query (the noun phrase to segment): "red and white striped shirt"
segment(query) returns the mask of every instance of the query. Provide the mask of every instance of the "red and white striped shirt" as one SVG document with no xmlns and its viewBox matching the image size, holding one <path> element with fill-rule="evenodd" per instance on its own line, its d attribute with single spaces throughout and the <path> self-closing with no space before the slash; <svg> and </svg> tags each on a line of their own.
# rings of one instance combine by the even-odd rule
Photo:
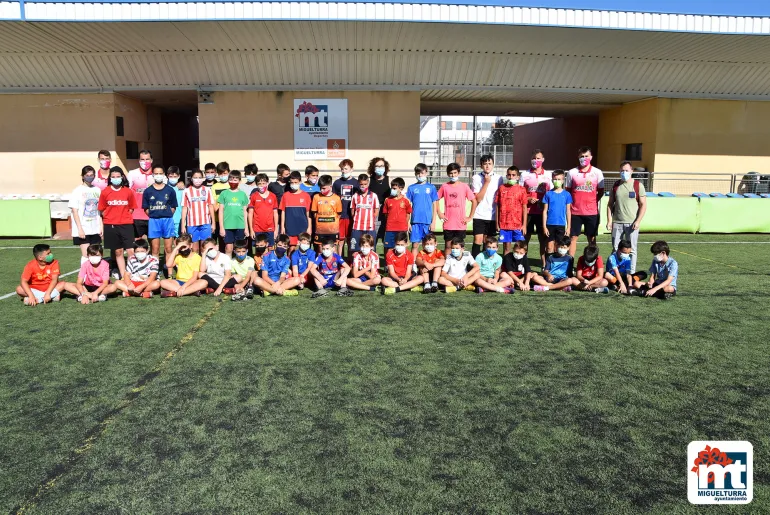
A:
<svg viewBox="0 0 770 515">
<path fill-rule="evenodd" d="M 379 257 L 375 252 L 371 251 L 366 257 L 361 252 L 357 252 L 354 254 L 353 265 L 354 270 L 358 271 L 363 270 L 374 270 L 374 275 L 379 275 Z"/>
<path fill-rule="evenodd" d="M 353 230 L 360 231 L 374 231 L 376 218 L 374 214 L 375 210 L 380 208 L 380 203 L 377 195 L 368 190 L 364 195 L 358 192 L 353 194 L 351 201 L 351 209 L 354 214 Z"/>
<path fill-rule="evenodd" d="M 192 227 L 211 224 L 210 206 L 214 204 L 214 198 L 210 188 L 203 185 L 199 188 L 195 188 L 194 186 L 190 186 L 184 190 L 183 206 L 187 207 L 187 226 Z"/>
</svg>

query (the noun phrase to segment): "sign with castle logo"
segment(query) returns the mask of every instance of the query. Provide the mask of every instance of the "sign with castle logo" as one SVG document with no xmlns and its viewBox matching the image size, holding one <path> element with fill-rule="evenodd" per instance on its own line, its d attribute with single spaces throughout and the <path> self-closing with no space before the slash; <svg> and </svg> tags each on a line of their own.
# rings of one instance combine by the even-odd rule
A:
<svg viewBox="0 0 770 515">
<path fill-rule="evenodd" d="M 348 126 L 347 99 L 294 99 L 294 138 L 295 160 L 310 160 L 339 159 L 347 157 Z"/>
</svg>

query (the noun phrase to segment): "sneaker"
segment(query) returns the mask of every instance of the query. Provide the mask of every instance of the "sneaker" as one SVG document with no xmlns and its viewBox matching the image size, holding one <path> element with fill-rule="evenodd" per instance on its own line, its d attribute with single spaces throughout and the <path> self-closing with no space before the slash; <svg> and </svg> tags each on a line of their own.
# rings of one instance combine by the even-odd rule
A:
<svg viewBox="0 0 770 515">
<path fill-rule="evenodd" d="M 440 290 L 439 289 L 438 283 L 434 282 L 433 281 L 431 288 L 431 293 L 436 293 Z"/>
<path fill-rule="evenodd" d="M 477 287 L 476 289 L 476 293 L 481 294 L 485 293 L 485 290 L 481 287 Z"/>
<path fill-rule="evenodd" d="M 233 288 L 223 288 L 222 293 L 225 295 L 234 295 L 235 293 L 235 289 Z"/>
<path fill-rule="evenodd" d="M 383 294 L 386 295 L 393 295 L 396 293 L 396 289 L 392 287 L 388 287 L 383 289 Z"/>
<path fill-rule="evenodd" d="M 609 288 L 605 287 L 601 287 L 603 288 L 595 288 L 595 293 L 605 294 L 609 294 Z"/>
<path fill-rule="evenodd" d="M 103 294 L 100 294 L 98 297 L 98 302 L 105 302 L 107 301 L 107 297 Z"/>
<path fill-rule="evenodd" d="M 208 287 L 205 290 L 205 294 L 209 295 L 214 293 L 216 290 L 212 288 Z"/>
<path fill-rule="evenodd" d="M 543 292 L 548 291 L 548 287 L 540 285 L 536 285 L 533 287 L 533 291 L 538 292 Z"/>
<path fill-rule="evenodd" d="M 283 294 L 283 296 L 298 296 L 299 294 L 297 290 L 291 289 L 289 290 L 285 290 Z"/>
<path fill-rule="evenodd" d="M 570 286 L 568 286 L 564 288 L 561 290 L 564 292 L 570 292 L 572 291 L 572 287 Z"/>
<path fill-rule="evenodd" d="M 423 293 L 430 293 L 432 290 L 431 286 L 429 285 L 424 285 L 422 289 Z"/>
<path fill-rule="evenodd" d="M 639 296 L 640 294 L 638 289 L 632 288 L 627 290 L 629 296 Z"/>
<path fill-rule="evenodd" d="M 153 293 L 151 292 L 142 292 L 141 295 L 142 298 L 151 298 L 153 297 Z"/>
<path fill-rule="evenodd" d="M 240 301 L 246 298 L 244 293 L 237 293 L 233 295 L 232 294 L 231 301 Z"/>
<path fill-rule="evenodd" d="M 497 293 L 506 293 L 506 289 L 501 287 L 498 287 L 496 290 Z"/>
<path fill-rule="evenodd" d="M 125 297 L 130 297 L 131 295 L 127 292 L 123 291 L 125 292 L 122 292 L 122 296 Z"/>
<path fill-rule="evenodd" d="M 353 296 L 353 291 L 352 291 L 346 287 L 344 287 L 337 291 L 336 295 L 342 297 L 349 297 Z"/>
<path fill-rule="evenodd" d="M 82 297 L 83 299 L 82 295 L 79 295 L 77 298 L 77 302 L 81 303 L 82 301 Z"/>
<path fill-rule="evenodd" d="M 322 288 L 318 290 L 311 295 L 311 299 L 315 299 L 324 297 L 328 295 L 329 293 L 327 290 Z"/>
<path fill-rule="evenodd" d="M 674 297 L 674 294 L 670 292 L 664 292 L 662 301 L 663 300 L 669 300 Z"/>
<path fill-rule="evenodd" d="M 202 296 L 203 293 L 199 290 L 194 293 L 195 296 L 198 297 Z"/>
<path fill-rule="evenodd" d="M 253 287 L 249 286 L 245 291 L 245 297 L 250 300 L 253 299 L 254 295 L 254 291 Z"/>
<path fill-rule="evenodd" d="M 508 287 L 504 288 L 504 293 L 509 294 L 511 295 L 515 293 L 515 288 L 513 287 Z"/>
<path fill-rule="evenodd" d="M 471 292 L 475 291 L 476 287 L 472 285 L 468 285 L 463 288 L 467 291 L 471 291 Z"/>
<path fill-rule="evenodd" d="M 268 291 L 264 290 L 262 290 L 261 293 L 263 297 L 266 297 L 272 295 L 272 293 Z"/>
<path fill-rule="evenodd" d="M 446 286 L 444 291 L 446 292 L 444 293 L 452 293 L 457 292 L 457 288 L 454 286 Z"/>
<path fill-rule="evenodd" d="M 166 290 L 161 290 L 161 298 L 163 298 L 176 297 L 176 293 L 172 291 Z"/>
</svg>

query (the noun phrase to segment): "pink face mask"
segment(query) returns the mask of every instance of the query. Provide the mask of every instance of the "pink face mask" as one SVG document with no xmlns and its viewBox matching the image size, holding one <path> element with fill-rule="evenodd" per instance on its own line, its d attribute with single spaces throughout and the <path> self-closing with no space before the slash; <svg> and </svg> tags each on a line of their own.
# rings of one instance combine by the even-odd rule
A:
<svg viewBox="0 0 770 515">
<path fill-rule="evenodd" d="M 579 163 L 581 167 L 585 167 L 589 165 L 591 163 L 591 159 L 593 159 L 589 156 L 590 157 L 580 157 L 579 159 Z"/>
<path fill-rule="evenodd" d="M 146 160 L 140 160 L 139 163 L 140 168 L 144 171 L 146 171 L 150 170 L 152 163 L 152 161 Z"/>
<path fill-rule="evenodd" d="M 322 195 L 327 196 L 331 195 L 332 191 L 332 189 L 330 188 L 326 189 L 322 189 L 321 191 Z"/>
<path fill-rule="evenodd" d="M 532 159 L 531 161 L 531 165 L 533 169 L 540 169 L 544 161 L 543 159 Z"/>
<path fill-rule="evenodd" d="M 266 191 L 267 187 L 263 186 L 258 186 L 257 189 L 259 193 L 264 193 Z"/>
<path fill-rule="evenodd" d="M 107 159 L 103 159 L 105 160 L 100 160 L 100 165 L 101 169 L 105 170 L 109 169 L 111 164 L 111 160 Z"/>
</svg>

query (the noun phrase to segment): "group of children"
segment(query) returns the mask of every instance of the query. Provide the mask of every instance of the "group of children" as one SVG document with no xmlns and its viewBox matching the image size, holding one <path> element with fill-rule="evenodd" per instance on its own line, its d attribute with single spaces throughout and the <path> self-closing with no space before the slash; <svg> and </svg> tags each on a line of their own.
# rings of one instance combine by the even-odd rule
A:
<svg viewBox="0 0 770 515">
<path fill-rule="evenodd" d="M 504 293 L 574 289 L 606 293 L 612 288 L 621 293 L 669 298 L 676 293 L 677 264 L 663 240 L 651 246 L 655 259 L 648 273 L 631 273 L 630 243 L 622 240 L 604 265 L 597 246 L 588 244 L 575 266 L 571 255 L 568 225 L 571 196 L 563 187 L 564 171 L 553 171 L 553 186 L 543 198 L 543 221 L 550 244 L 541 275 L 529 269 L 526 237 L 528 193 L 520 184 L 519 168 L 509 167 L 496 196 L 498 237 L 486 236 L 483 250 L 475 256 L 465 250 L 466 227 L 478 202 L 467 184 L 458 181 L 460 166 L 447 166 L 449 181 L 438 190 L 427 182 L 428 168 L 422 163 L 415 167 L 416 183 L 407 188 L 401 177 L 391 179 L 389 196 L 370 191 L 370 174 L 352 177 L 353 163 L 347 159 L 340 163 L 341 177 L 335 181 L 312 166 L 306 167 L 304 183 L 301 174 L 281 164 L 274 184 L 252 164 L 245 167 L 245 184 L 239 171 L 224 163 L 191 172 L 188 185 L 179 182 L 179 168 L 152 166 L 153 183 L 143 191 L 141 207 L 149 217 L 148 239 L 133 237 L 132 211 L 139 208 L 121 168 L 112 166 L 98 202 L 106 246 L 112 251 L 118 277 L 111 282 L 111 270 L 100 245 L 85 238 L 74 238 L 84 251 L 77 283 L 58 282 L 59 268 L 46 244 L 33 247 L 34 259 L 25 267 L 17 293 L 29 305 L 58 299 L 65 290 L 84 304 L 105 300 L 109 294 L 150 297 L 157 292 L 163 297 L 229 293 L 234 301 L 252 299 L 257 291 L 265 295 L 294 295 L 306 286 L 314 289 L 313 298 L 323 297 L 335 289 L 338 296 L 351 296 L 356 289 L 391 294 L 409 290 L 427 292 L 467 290 Z M 384 270 L 376 253 L 378 240 L 377 221 L 383 219 Z M 445 246 L 441 251 L 433 231 L 437 220 L 443 220 Z M 84 187 L 93 186 L 94 168 L 83 168 Z M 159 253 L 161 240 L 166 254 L 161 265 Z M 83 237 L 80 220 L 73 224 Z M 471 201 L 471 213 L 467 214 L 466 200 Z M 438 199 L 444 199 L 443 213 Z"/>
</svg>

